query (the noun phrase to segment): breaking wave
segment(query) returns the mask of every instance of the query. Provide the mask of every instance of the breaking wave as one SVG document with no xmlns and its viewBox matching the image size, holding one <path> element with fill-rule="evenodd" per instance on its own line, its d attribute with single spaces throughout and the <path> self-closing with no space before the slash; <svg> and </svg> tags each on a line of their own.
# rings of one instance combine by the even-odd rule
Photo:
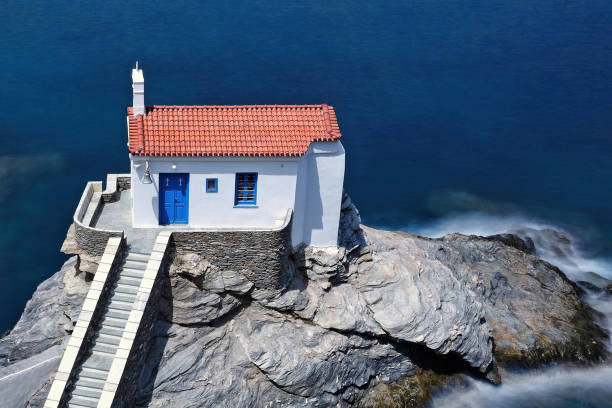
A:
<svg viewBox="0 0 612 408">
<path fill-rule="evenodd" d="M 410 232 L 429 237 L 436 238 L 451 233 L 458 233 L 483 236 L 506 233 L 513 233 L 523 238 L 529 238 L 534 244 L 537 256 L 559 267 L 571 278 L 576 281 L 585 280 L 600 286 L 603 281 L 595 279 L 599 277 L 612 281 L 612 260 L 601 257 L 593 257 L 585 250 L 592 238 L 583 233 L 571 232 L 563 227 L 523 216 L 498 216 L 479 213 L 469 213 L 461 215 L 443 218 L 428 224 L 415 227 Z"/>
<path fill-rule="evenodd" d="M 591 407 L 595 408 L 612 407 L 610 388 L 610 381 L 612 377 L 612 366 L 607 365 L 593 368 L 584 368 L 580 369 L 563 367 L 559 367 L 533 373 L 513 375 L 504 375 L 503 385 L 495 386 L 478 380 L 470 380 L 468 386 L 464 389 L 441 395 L 435 398 L 431 406 L 437 408 L 463 408 L 467 407 L 476 408 L 530 408 Z"/>
</svg>

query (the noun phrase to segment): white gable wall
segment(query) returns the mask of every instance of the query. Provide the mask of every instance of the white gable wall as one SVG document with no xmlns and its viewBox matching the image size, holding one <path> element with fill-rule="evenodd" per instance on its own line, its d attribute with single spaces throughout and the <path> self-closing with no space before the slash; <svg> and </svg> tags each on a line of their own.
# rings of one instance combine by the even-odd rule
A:
<svg viewBox="0 0 612 408">
<path fill-rule="evenodd" d="M 294 211 L 294 222 L 292 228 L 292 244 L 295 246 L 301 243 L 318 247 L 337 246 L 337 240 L 345 167 L 345 152 L 341 143 L 337 142 L 315 142 L 311 144 L 307 152 L 301 159 L 298 165 L 298 171 L 295 206 Z"/>
<path fill-rule="evenodd" d="M 186 228 L 220 228 L 255 227 L 270 228 L 278 225 L 283 221 L 288 209 L 294 209 L 292 224 L 292 245 L 304 244 L 322 247 L 337 245 L 337 239 L 344 174 L 344 150 L 339 142 L 313 142 L 305 155 L 300 158 L 230 158 L 132 157 L 131 175 L 132 213 L 133 226 L 138 228 L 159 226 L 159 173 L 189 173 L 189 223 Z M 234 207 L 235 183 L 235 174 L 242 172 L 258 172 L 257 205 L 253 207 Z M 206 178 L 218 178 L 218 193 L 206 193 Z M 145 160 L 149 160 L 149 167 L 153 184 L 142 184 L 145 170 Z"/>
</svg>

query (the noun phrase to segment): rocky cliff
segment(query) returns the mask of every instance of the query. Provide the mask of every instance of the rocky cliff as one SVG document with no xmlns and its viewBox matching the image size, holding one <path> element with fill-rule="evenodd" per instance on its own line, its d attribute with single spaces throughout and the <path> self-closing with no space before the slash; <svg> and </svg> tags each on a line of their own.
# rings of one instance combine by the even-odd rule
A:
<svg viewBox="0 0 612 408">
<path fill-rule="evenodd" d="M 580 301 L 581 291 L 557 268 L 533 256 L 533 243 L 514 235 L 481 237 L 452 234 L 440 239 L 429 239 L 405 233 L 377 230 L 361 226 L 358 211 L 346 196 L 342 208 L 340 247 L 332 249 L 297 248 L 286 266 L 284 288 L 272 291 L 257 289 L 241 271 L 220 270 L 196 254 L 177 255 L 166 277 L 151 349 L 142 375 L 135 405 L 143 407 L 232 407 L 386 406 L 402 401 L 406 406 L 422 404 L 434 389 L 461 372 L 499 382 L 497 365 L 534 365 L 561 360 L 589 362 L 607 358 L 603 345 L 606 335 L 596 324 L 595 312 Z M 69 333 L 87 284 L 70 283 L 79 278 L 74 261 L 40 286 L 14 330 L 0 341 L 0 356 L 4 365 L 32 356 L 61 341 Z M 29 398 L 34 406 L 41 406 L 47 378 L 40 378 L 40 389 Z"/>
</svg>

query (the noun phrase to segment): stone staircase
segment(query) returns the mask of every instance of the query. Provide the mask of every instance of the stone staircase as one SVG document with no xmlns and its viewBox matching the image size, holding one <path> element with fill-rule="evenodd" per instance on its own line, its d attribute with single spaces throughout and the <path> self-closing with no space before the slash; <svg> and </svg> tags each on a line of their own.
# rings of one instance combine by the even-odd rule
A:
<svg viewBox="0 0 612 408">
<path fill-rule="evenodd" d="M 87 355 L 76 373 L 76 380 L 71 388 L 67 407 L 97 407 L 116 353 L 131 311 L 149 259 L 151 254 L 136 253 L 130 250 L 123 265 L 118 273 L 116 281 L 113 285 L 111 294 L 104 309 L 104 315 L 97 327 Z"/>
</svg>

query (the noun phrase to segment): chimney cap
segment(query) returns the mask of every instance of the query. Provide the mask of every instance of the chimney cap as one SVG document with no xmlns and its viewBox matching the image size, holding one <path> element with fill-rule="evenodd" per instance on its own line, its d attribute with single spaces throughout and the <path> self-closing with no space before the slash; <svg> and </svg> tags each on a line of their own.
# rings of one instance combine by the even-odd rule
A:
<svg viewBox="0 0 612 408">
<path fill-rule="evenodd" d="M 136 61 L 136 65 L 134 69 L 132 69 L 132 82 L 135 83 L 144 83 L 144 78 L 142 69 L 139 69 L 138 65 L 138 61 Z"/>
</svg>

